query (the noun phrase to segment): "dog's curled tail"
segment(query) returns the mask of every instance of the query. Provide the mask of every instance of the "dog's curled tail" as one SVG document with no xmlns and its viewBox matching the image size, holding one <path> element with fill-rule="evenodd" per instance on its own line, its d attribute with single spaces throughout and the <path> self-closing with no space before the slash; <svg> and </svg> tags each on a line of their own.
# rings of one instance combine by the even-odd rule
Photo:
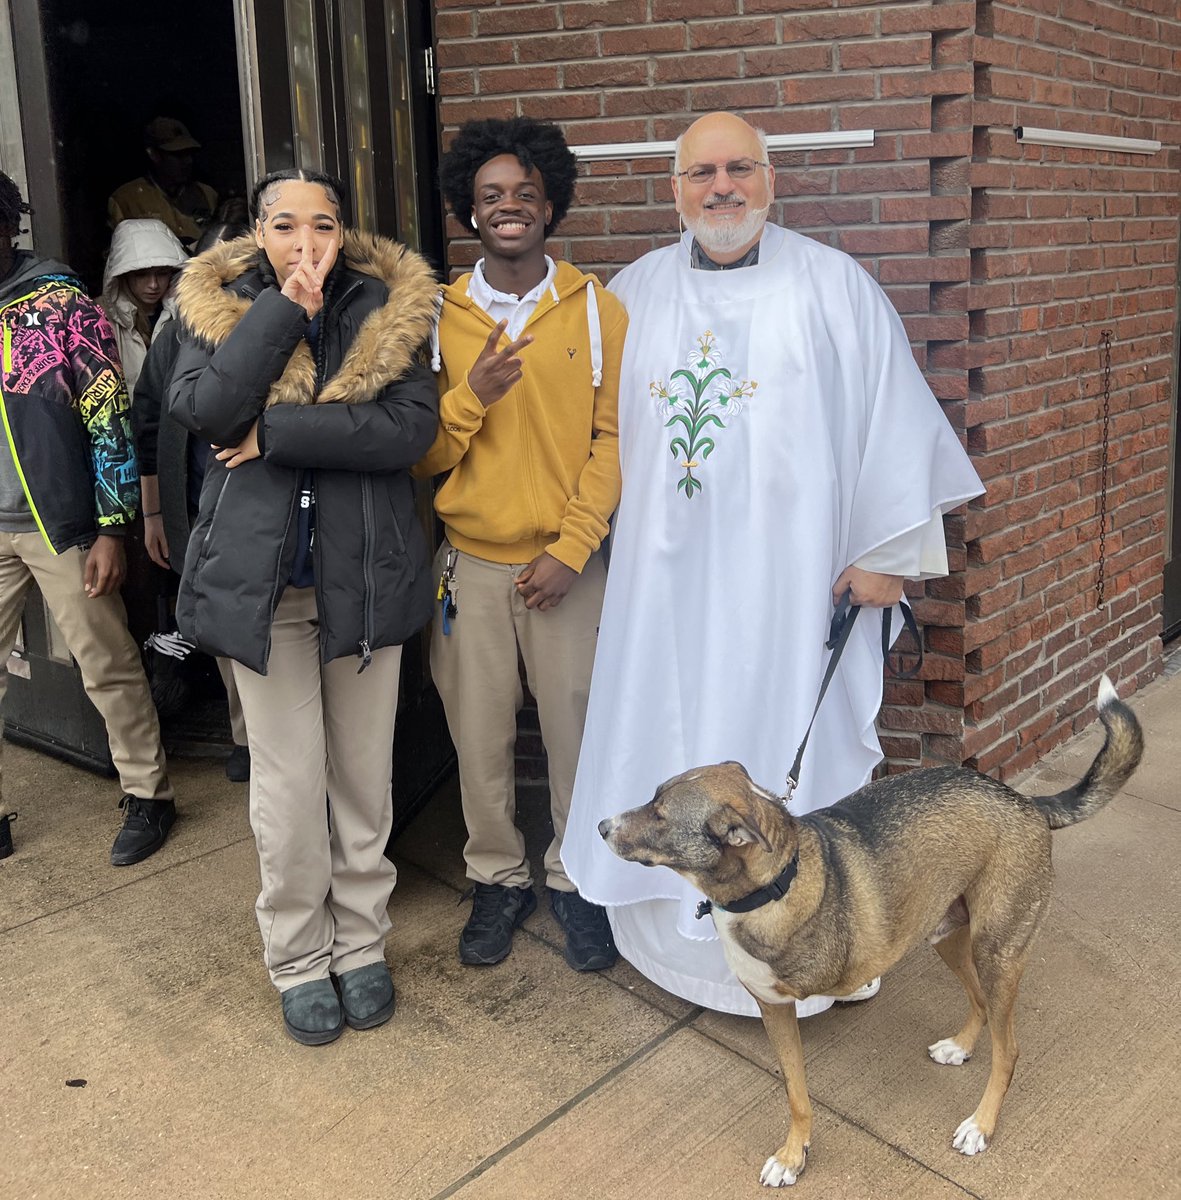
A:
<svg viewBox="0 0 1181 1200">
<path fill-rule="evenodd" d="M 1084 820 L 1094 815 L 1116 795 L 1132 775 L 1141 761 L 1143 749 L 1143 734 L 1139 721 L 1129 707 L 1120 701 L 1115 687 L 1104 674 L 1100 680 L 1098 701 L 1099 715 L 1106 732 L 1103 746 L 1084 777 L 1079 784 L 1054 796 L 1030 797 L 1047 818 L 1051 829 L 1061 828 Z"/>
</svg>

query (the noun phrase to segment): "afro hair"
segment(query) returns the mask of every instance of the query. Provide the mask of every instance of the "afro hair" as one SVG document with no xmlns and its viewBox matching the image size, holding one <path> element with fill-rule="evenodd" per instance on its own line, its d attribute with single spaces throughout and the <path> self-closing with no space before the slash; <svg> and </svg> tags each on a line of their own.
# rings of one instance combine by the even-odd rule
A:
<svg viewBox="0 0 1181 1200">
<path fill-rule="evenodd" d="M 535 167 L 541 175 L 547 200 L 552 204 L 552 217 L 544 230 L 548 237 L 564 218 L 572 201 L 577 172 L 577 161 L 558 126 L 518 116 L 508 120 L 494 119 L 467 122 L 460 129 L 441 161 L 440 178 L 445 198 L 461 224 L 468 227 L 472 214 L 475 175 L 486 162 L 501 155 L 513 154 L 527 172 Z"/>
</svg>

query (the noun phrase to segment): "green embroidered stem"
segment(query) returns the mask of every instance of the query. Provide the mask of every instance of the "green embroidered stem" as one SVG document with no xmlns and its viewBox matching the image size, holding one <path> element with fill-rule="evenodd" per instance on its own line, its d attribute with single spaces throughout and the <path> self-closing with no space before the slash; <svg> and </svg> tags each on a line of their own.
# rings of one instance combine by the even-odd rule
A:
<svg viewBox="0 0 1181 1200">
<path fill-rule="evenodd" d="M 672 412 L 664 427 L 681 426 L 684 432 L 672 437 L 669 450 L 674 458 L 680 457 L 685 473 L 676 486 L 689 499 L 704 486 L 693 472 L 704 464 L 716 447 L 715 439 L 705 433 L 710 424 L 724 430 L 727 426 L 718 414 L 734 415 L 742 409 L 741 401 L 752 396 L 758 384 L 752 381 L 734 382 L 731 371 L 726 367 L 715 365 L 719 356 L 714 336 L 708 331 L 698 338 L 690 369 L 680 368 L 671 374 L 667 385 L 661 381 L 650 384 L 650 392 L 666 413 Z M 692 396 L 691 400 L 675 388 L 679 381 L 687 384 Z"/>
</svg>

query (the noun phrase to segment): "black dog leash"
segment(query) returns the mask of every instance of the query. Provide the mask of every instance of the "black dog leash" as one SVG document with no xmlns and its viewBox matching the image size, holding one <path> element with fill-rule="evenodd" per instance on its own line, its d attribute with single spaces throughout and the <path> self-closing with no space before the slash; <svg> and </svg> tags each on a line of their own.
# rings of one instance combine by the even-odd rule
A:
<svg viewBox="0 0 1181 1200">
<path fill-rule="evenodd" d="M 850 590 L 846 590 L 838 603 L 830 625 L 829 637 L 825 644 L 831 653 L 812 716 L 788 774 L 783 802 L 786 808 L 798 783 L 803 756 L 819 709 L 834 675 L 861 607 L 850 603 Z M 786 895 L 798 869 L 798 850 L 782 872 L 770 883 L 724 906 L 707 900 L 700 901 L 695 910 L 696 919 L 701 919 L 715 908 L 732 913 L 746 913 L 779 899 Z M 905 671 L 895 669 L 889 662 L 891 622 L 889 607 L 882 610 L 882 640 L 883 660 L 887 670 L 900 679 L 909 679 L 916 675 L 923 662 L 922 643 L 912 609 L 903 598 L 899 603 L 905 626 L 914 637 L 918 650 L 918 658 L 915 664 Z"/>
<path fill-rule="evenodd" d="M 850 604 L 851 589 L 847 589 L 838 602 L 830 626 L 829 637 L 825 644 L 831 653 L 811 719 L 787 776 L 784 804 L 788 804 L 798 783 L 803 756 L 816 718 L 825 695 L 832 680 L 862 606 Z M 914 637 L 918 650 L 918 658 L 914 665 L 905 671 L 893 668 L 889 660 L 891 645 L 890 637 L 891 627 L 890 607 L 882 609 L 882 625 L 881 636 L 883 659 L 886 669 L 898 679 L 912 679 L 921 667 L 924 657 L 921 639 L 912 609 L 904 598 L 899 604 L 905 626 Z"/>
</svg>

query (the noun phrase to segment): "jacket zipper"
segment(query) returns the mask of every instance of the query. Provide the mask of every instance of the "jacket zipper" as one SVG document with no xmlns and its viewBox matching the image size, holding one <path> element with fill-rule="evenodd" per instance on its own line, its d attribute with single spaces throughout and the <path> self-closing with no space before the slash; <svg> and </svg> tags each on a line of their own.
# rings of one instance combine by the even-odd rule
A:
<svg viewBox="0 0 1181 1200">
<path fill-rule="evenodd" d="M 275 567 L 270 616 L 267 629 L 267 637 L 264 663 L 268 664 L 272 647 L 272 637 L 274 618 L 283 586 L 281 575 L 283 551 L 294 520 L 299 499 L 300 489 L 297 482 L 292 491 L 288 517 L 282 537 L 279 543 L 279 552 Z M 215 506 L 214 517 L 216 517 L 217 506 Z M 220 505 L 220 496 L 217 504 Z"/>
<path fill-rule="evenodd" d="M 3 322 L 3 350 L 2 365 L 5 376 L 10 373 L 12 369 L 12 336 L 11 327 L 7 322 Z"/>
<path fill-rule="evenodd" d="M 374 639 L 373 620 L 373 594 L 375 587 L 373 568 L 373 544 L 374 540 L 372 476 L 364 472 L 361 476 L 362 497 L 364 598 L 363 609 L 364 631 L 358 650 L 362 660 L 358 675 L 369 666 L 372 660 L 371 646 Z"/>
<path fill-rule="evenodd" d="M 230 473 L 227 469 L 226 475 L 214 506 L 207 529 L 203 538 L 200 557 L 204 558 L 208 550 L 209 544 L 219 510 L 228 486 Z"/>
</svg>

